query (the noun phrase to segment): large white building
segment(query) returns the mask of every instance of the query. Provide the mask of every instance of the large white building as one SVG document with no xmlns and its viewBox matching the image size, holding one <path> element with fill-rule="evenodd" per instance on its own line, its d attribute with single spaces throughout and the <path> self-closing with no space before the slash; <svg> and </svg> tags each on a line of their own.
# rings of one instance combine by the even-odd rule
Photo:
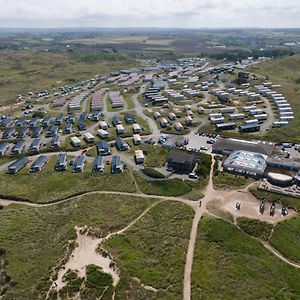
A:
<svg viewBox="0 0 300 300">
<path fill-rule="evenodd" d="M 245 151 L 239 150 L 233 152 L 226 160 L 223 164 L 224 170 L 229 172 L 252 176 L 253 177 L 262 177 L 265 171 L 267 164 L 267 160 L 268 156 L 260 153 Z"/>
</svg>

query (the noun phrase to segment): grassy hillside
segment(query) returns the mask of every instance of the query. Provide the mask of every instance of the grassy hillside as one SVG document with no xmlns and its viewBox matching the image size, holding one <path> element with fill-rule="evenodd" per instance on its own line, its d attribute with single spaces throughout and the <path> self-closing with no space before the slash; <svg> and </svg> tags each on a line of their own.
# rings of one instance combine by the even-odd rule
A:
<svg viewBox="0 0 300 300">
<path fill-rule="evenodd" d="M 281 58 L 262 63 L 255 67 L 250 69 L 250 71 L 264 77 L 268 76 L 270 81 L 274 82 L 272 83 L 282 84 L 282 88 L 278 89 L 278 92 L 282 93 L 290 103 L 293 108 L 295 116 L 295 120 L 288 126 L 283 128 L 274 129 L 268 132 L 266 136 L 270 139 L 281 141 L 287 141 L 300 143 L 300 130 L 299 132 L 300 124 L 300 54 L 296 54 L 294 55 Z"/>
<path fill-rule="evenodd" d="M 226 300 L 239 299 L 298 299 L 300 288 L 300 270 L 292 267 L 281 261 L 267 250 L 257 241 L 253 239 L 233 225 L 222 220 L 210 219 L 202 219 L 200 224 L 195 252 L 192 277 L 192 299 L 222 299 Z"/>
<path fill-rule="evenodd" d="M 300 216 L 293 218 L 277 224 L 271 237 L 270 242 L 274 248 L 275 248 L 282 254 L 289 259 L 295 262 L 300 263 L 300 234 L 299 236 L 300 228 Z"/>
<path fill-rule="evenodd" d="M 124 234 L 112 238 L 104 244 L 104 248 L 110 251 L 115 259 L 117 264 L 121 269 L 121 283 L 117 288 L 115 299 L 173 299 L 182 299 L 183 279 L 185 260 L 185 254 L 188 244 L 190 230 L 192 223 L 193 213 L 192 209 L 183 204 L 172 202 L 162 202 L 155 207 L 137 223 Z M 159 291 L 155 292 L 149 292 L 137 289 L 133 286 L 131 286 L 132 278 L 138 278 L 142 284 L 153 287 Z"/>
<path fill-rule="evenodd" d="M 38 91 L 67 84 L 71 84 L 79 80 L 88 79 L 98 74 L 104 74 L 108 72 L 126 68 L 135 64 L 127 54 L 95 52 L 97 53 L 61 53 L 20 51 L 11 52 L 1 51 L 0 54 L 0 105 L 12 103 L 15 99 L 17 94 L 22 94 L 31 91 Z"/>
<path fill-rule="evenodd" d="M 49 284 L 49 277 L 53 269 L 64 256 L 67 252 L 67 246 L 70 240 L 74 240 L 76 236 L 74 227 L 77 225 L 81 226 L 85 225 L 90 226 L 101 236 L 106 236 L 109 232 L 116 231 L 124 227 L 138 216 L 154 201 L 143 199 L 136 197 L 94 195 L 92 196 L 86 196 L 78 200 L 58 205 L 40 208 L 35 208 L 17 205 L 12 205 L 0 210 L 0 261 L 3 255 L 7 263 L 3 267 L 0 262 L 0 272 L 5 271 L 12 279 L 5 299 L 38 299 L 39 293 L 47 291 Z"/>
</svg>

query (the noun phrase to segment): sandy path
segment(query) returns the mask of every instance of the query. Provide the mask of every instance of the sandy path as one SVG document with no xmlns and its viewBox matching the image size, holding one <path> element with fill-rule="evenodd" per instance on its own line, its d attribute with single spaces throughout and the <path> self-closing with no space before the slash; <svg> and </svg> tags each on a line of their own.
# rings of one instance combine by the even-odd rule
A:
<svg viewBox="0 0 300 300">
<path fill-rule="evenodd" d="M 184 288 L 183 295 L 184 300 L 188 300 L 191 299 L 191 277 L 193 261 L 195 245 L 196 244 L 198 228 L 199 223 L 202 216 L 206 211 L 206 206 L 209 201 L 213 199 L 213 196 L 215 192 L 212 179 L 213 175 L 213 168 L 215 161 L 212 157 L 212 163 L 210 173 L 209 182 L 205 192 L 205 196 L 201 200 L 196 202 L 197 206 L 193 222 L 187 251 L 185 268 L 184 273 Z M 200 207 L 200 201 L 202 202 Z"/>
<path fill-rule="evenodd" d="M 300 269 L 300 264 L 295 263 L 291 261 L 285 257 L 281 254 L 274 248 L 268 243 L 264 241 L 260 240 L 260 241 L 266 249 L 267 249 L 271 252 L 277 257 L 284 262 L 296 268 Z"/>
<path fill-rule="evenodd" d="M 77 236 L 77 241 L 78 247 L 75 248 L 70 257 L 67 263 L 59 270 L 57 280 L 53 283 L 52 287 L 56 287 L 57 291 L 61 289 L 65 286 L 66 282 L 63 282 L 63 277 L 69 269 L 72 270 L 78 270 L 79 277 L 86 277 L 86 266 L 93 264 L 102 267 L 104 273 L 110 274 L 112 277 L 114 287 L 118 284 L 120 278 L 117 270 L 110 268 L 112 261 L 109 256 L 105 257 L 96 252 L 97 247 L 101 240 L 96 238 L 91 237 L 85 234 L 80 233 L 80 228 L 76 228 Z"/>
<path fill-rule="evenodd" d="M 103 244 L 107 240 L 113 236 L 118 235 L 123 233 L 130 228 L 136 223 L 144 216 L 154 207 L 162 201 L 157 201 L 140 214 L 137 218 L 128 224 L 127 226 L 120 230 L 109 234 L 103 238 L 95 238 L 87 235 L 80 232 L 82 228 L 76 227 L 77 239 L 76 241 L 78 246 L 73 251 L 65 265 L 59 270 L 57 274 L 57 279 L 53 283 L 48 293 L 49 293 L 52 288 L 58 291 L 65 286 L 65 282 L 63 281 L 63 277 L 69 269 L 74 271 L 77 270 L 80 277 L 86 277 L 86 266 L 93 264 L 102 267 L 104 273 L 110 274 L 113 279 L 113 286 L 117 286 L 120 280 L 119 271 L 117 268 L 111 268 L 110 266 L 113 261 L 109 255 L 105 257 L 96 251 L 99 245 Z M 156 289 L 152 287 L 145 286 L 148 290 L 156 291 Z"/>
</svg>

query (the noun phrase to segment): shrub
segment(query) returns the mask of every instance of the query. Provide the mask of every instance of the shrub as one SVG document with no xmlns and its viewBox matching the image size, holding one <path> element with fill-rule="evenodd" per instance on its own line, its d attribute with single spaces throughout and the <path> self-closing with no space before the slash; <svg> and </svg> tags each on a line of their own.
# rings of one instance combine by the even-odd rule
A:
<svg viewBox="0 0 300 300">
<path fill-rule="evenodd" d="M 161 179 L 166 177 L 165 175 L 156 170 L 152 168 L 144 168 L 142 171 L 144 174 L 152 178 L 154 178 Z"/>
</svg>

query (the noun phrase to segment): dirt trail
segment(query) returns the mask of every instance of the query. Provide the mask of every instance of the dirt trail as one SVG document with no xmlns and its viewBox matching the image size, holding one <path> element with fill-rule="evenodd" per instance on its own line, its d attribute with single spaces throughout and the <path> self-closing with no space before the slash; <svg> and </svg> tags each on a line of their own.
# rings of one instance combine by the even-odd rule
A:
<svg viewBox="0 0 300 300">
<path fill-rule="evenodd" d="M 300 264 L 298 264 L 294 262 L 291 261 L 285 257 L 274 248 L 268 243 L 264 241 L 260 240 L 260 241 L 266 249 L 267 249 L 271 252 L 277 257 L 284 262 L 296 268 L 300 269 Z"/>
<path fill-rule="evenodd" d="M 77 242 L 78 246 L 74 250 L 71 255 L 67 263 L 59 270 L 57 280 L 54 282 L 52 287 L 54 287 L 58 290 L 62 289 L 65 285 L 65 282 L 63 281 L 63 277 L 69 269 L 72 270 L 78 270 L 78 274 L 81 278 L 86 276 L 86 266 L 93 264 L 102 267 L 104 273 L 110 274 L 113 279 L 113 284 L 115 287 L 118 283 L 120 278 L 117 270 L 110 267 L 110 264 L 113 262 L 109 256 L 105 257 L 98 253 L 96 251 L 98 244 L 101 243 L 101 239 L 94 238 L 80 232 L 81 228 L 76 228 L 77 236 Z"/>
<path fill-rule="evenodd" d="M 185 268 L 184 275 L 184 290 L 183 292 L 184 300 L 191 300 L 191 277 L 193 261 L 195 245 L 196 244 L 198 227 L 201 218 L 203 214 L 207 211 L 206 206 L 209 201 L 213 199 L 212 195 L 213 196 L 215 191 L 213 187 L 213 179 L 212 181 L 213 173 L 213 168 L 215 161 L 213 157 L 210 171 L 209 182 L 206 189 L 204 194 L 205 194 L 204 198 L 197 202 L 197 206 L 193 222 L 187 251 Z M 200 206 L 200 201 L 202 202 Z"/>
</svg>

